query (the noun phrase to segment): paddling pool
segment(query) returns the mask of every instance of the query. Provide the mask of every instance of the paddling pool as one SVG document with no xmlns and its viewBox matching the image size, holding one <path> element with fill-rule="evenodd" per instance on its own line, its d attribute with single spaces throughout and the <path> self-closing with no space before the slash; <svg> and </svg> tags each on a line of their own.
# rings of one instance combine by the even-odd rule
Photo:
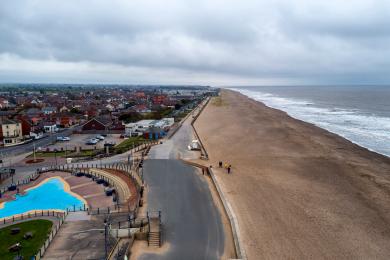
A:
<svg viewBox="0 0 390 260">
<path fill-rule="evenodd" d="M 63 182 L 61 178 L 57 177 L 53 177 L 44 181 L 36 186 L 26 190 L 26 193 L 22 195 L 16 195 L 15 200 L 9 201 L 0 206 L 0 218 L 10 217 L 14 215 L 25 213 L 30 211 L 49 210 L 60 210 L 65 211 L 68 209 L 73 210 L 74 206 L 78 210 L 86 204 L 85 200 L 75 194 L 70 192 L 68 185 Z"/>
</svg>

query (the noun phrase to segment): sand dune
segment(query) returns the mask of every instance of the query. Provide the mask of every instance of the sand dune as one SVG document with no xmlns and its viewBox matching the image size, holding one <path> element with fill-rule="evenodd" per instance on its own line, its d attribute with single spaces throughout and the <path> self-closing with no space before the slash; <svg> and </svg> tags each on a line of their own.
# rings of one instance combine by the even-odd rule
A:
<svg viewBox="0 0 390 260">
<path fill-rule="evenodd" d="M 220 159 L 233 165 L 233 174 L 227 175 L 221 168 L 217 172 L 218 178 L 238 218 L 247 254 L 250 259 L 390 259 L 390 159 L 362 148 L 338 136 L 307 123 L 293 119 L 283 112 L 269 108 L 240 94 L 230 91 L 222 91 L 222 97 L 211 101 L 195 124 L 209 154 L 211 163 L 215 168 Z"/>
</svg>

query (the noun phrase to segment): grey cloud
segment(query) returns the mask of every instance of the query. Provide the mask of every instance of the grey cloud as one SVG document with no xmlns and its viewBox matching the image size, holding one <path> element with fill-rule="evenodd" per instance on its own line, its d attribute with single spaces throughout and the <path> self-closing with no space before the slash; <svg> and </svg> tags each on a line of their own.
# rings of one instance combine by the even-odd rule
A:
<svg viewBox="0 0 390 260">
<path fill-rule="evenodd" d="M 268 1 L 236 1 L 232 0 L 196 1 L 169 0 L 165 1 L 123 1 L 119 0 L 107 1 L 99 0 L 91 2 L 71 0 L 65 1 L 8 1 L 0 3 L 0 54 L 6 54 L 23 59 L 39 61 L 51 60 L 72 63 L 86 63 L 93 67 L 109 65 L 117 65 L 130 68 L 149 69 L 156 71 L 175 70 L 179 79 L 184 71 L 195 74 L 199 77 L 211 74 L 216 77 L 225 78 L 230 75 L 252 82 L 262 78 L 287 79 L 312 82 L 320 84 L 328 82 L 357 83 L 364 80 L 379 83 L 389 82 L 390 77 L 383 68 L 390 66 L 390 19 L 386 16 L 390 11 L 390 5 L 383 0 L 371 1 L 356 0 L 354 6 L 347 2 L 333 1 L 286 0 Z M 4 79 L 8 72 L 1 71 Z"/>
</svg>

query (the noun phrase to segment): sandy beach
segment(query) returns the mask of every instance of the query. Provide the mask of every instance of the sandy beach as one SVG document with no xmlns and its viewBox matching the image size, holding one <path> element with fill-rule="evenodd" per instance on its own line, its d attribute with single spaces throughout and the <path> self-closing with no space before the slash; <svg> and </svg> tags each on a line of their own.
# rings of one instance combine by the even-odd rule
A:
<svg viewBox="0 0 390 260">
<path fill-rule="evenodd" d="M 224 192 L 237 215 L 246 252 L 249 259 L 390 259 L 390 158 L 371 152 L 329 132 L 315 126 L 292 118 L 285 113 L 268 107 L 233 91 L 223 90 L 220 98 L 215 98 L 210 102 L 196 122 L 195 126 L 209 154 L 210 161 L 205 162 L 213 167 Z M 219 159 L 232 165 L 232 174 L 228 175 L 224 169 L 217 169 Z"/>
</svg>

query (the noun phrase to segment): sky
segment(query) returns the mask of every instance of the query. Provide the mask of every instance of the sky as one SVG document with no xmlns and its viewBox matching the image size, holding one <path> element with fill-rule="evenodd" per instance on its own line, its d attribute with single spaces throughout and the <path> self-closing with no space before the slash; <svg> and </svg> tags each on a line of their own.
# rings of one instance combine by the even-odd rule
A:
<svg viewBox="0 0 390 260">
<path fill-rule="evenodd" d="M 171 84 L 196 84 L 218 86 L 256 85 L 339 84 L 390 84 L 390 0 L 384 0 L 255 0 L 97 0 L 91 1 L 69 0 L 0 0 L 0 82 L 65 83 Z"/>
</svg>

